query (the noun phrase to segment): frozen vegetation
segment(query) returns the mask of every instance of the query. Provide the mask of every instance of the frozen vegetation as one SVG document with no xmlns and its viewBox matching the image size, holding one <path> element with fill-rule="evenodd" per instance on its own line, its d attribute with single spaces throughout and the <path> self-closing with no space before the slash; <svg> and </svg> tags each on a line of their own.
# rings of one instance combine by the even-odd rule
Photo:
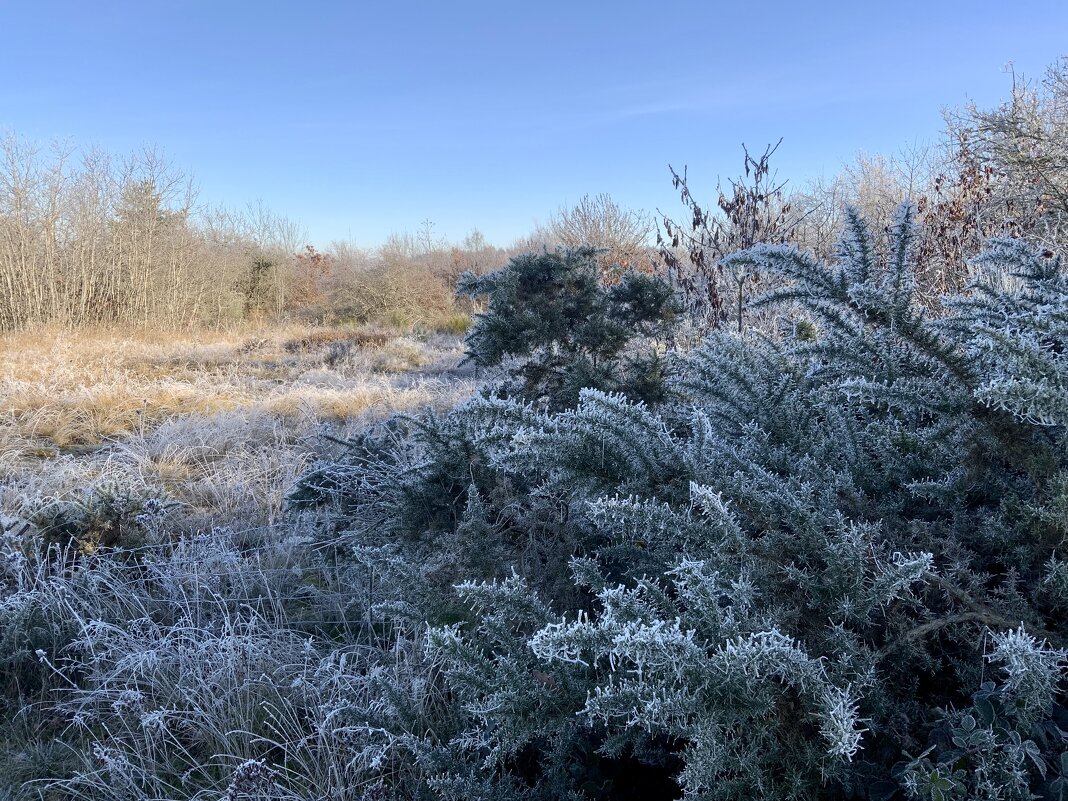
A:
<svg viewBox="0 0 1068 801">
<path fill-rule="evenodd" d="M 953 144 L 930 191 L 901 204 L 890 171 L 856 180 L 849 207 L 782 194 L 762 158 L 746 157 L 747 174 L 707 213 L 675 176 L 692 224 L 661 220 L 659 253 L 609 261 L 603 248 L 533 249 L 444 282 L 463 296 L 433 309 L 438 322 L 411 326 L 413 263 L 377 262 L 354 278 L 357 296 L 388 298 L 350 324 L 178 335 L 14 332 L 5 335 L 0 430 L 0 799 L 251 801 L 650 799 L 1062 799 L 1068 796 L 1068 560 L 1068 336 L 1066 71 L 1060 64 L 1041 88 L 1022 84 L 1005 107 L 952 119 Z M 293 269 L 323 266 L 312 250 Z M 455 335 L 473 313 L 463 347 Z"/>
</svg>

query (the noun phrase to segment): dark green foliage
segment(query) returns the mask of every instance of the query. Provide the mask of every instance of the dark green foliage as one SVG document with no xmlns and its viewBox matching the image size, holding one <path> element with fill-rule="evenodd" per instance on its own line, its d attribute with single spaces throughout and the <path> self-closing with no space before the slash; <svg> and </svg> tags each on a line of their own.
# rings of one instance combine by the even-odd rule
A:
<svg viewBox="0 0 1068 801">
<path fill-rule="evenodd" d="M 73 548 L 79 552 L 90 553 L 102 548 L 128 548 L 141 546 L 156 540 L 158 531 L 172 504 L 166 500 L 150 495 L 134 493 L 126 489 L 115 486 L 96 488 L 83 499 L 51 502 L 37 509 L 31 520 L 39 531 L 44 547 L 57 546 L 61 549 Z"/>
<path fill-rule="evenodd" d="M 466 337 L 469 358 L 479 366 L 499 366 L 510 358 L 522 360 L 505 387 L 506 394 L 533 400 L 545 398 L 554 408 L 574 406 L 582 388 L 595 388 L 650 402 L 662 399 L 664 386 L 664 371 L 661 357 L 650 339 L 664 333 L 675 318 L 676 308 L 669 288 L 659 279 L 632 271 L 625 274 L 619 284 L 606 288 L 600 282 L 595 249 L 535 253 L 516 257 L 503 270 L 481 277 L 467 275 L 461 280 L 459 293 L 474 297 L 489 296 L 488 307 Z"/>
</svg>

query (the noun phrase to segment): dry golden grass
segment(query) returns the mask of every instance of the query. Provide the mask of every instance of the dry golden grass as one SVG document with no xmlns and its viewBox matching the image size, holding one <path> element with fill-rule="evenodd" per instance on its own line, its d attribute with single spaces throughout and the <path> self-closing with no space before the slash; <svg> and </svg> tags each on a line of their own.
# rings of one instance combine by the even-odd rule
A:
<svg viewBox="0 0 1068 801">
<path fill-rule="evenodd" d="M 0 337 L 0 424 L 40 448 L 94 445 L 109 438 L 147 430 L 176 415 L 213 413 L 260 407 L 283 416 L 312 414 L 327 418 L 348 418 L 372 407 L 402 409 L 433 400 L 433 391 L 395 388 L 379 374 L 406 373 L 455 356 L 456 348 L 432 350 L 424 344 L 382 329 L 304 329 L 292 327 L 266 331 L 189 335 L 41 332 Z M 309 372 L 322 374 L 319 381 L 301 381 Z"/>
<path fill-rule="evenodd" d="M 324 446 L 314 437 L 322 426 L 353 427 L 394 412 L 425 406 L 446 407 L 471 393 L 472 383 L 456 374 L 462 351 L 457 337 L 435 337 L 425 342 L 386 327 L 291 327 L 199 334 L 43 331 L 0 337 L 0 511 L 10 519 L 21 517 L 39 500 L 77 496 L 99 486 L 120 485 L 177 499 L 190 526 L 235 522 L 252 525 L 270 523 L 279 512 L 286 487 L 306 468 Z"/>
</svg>

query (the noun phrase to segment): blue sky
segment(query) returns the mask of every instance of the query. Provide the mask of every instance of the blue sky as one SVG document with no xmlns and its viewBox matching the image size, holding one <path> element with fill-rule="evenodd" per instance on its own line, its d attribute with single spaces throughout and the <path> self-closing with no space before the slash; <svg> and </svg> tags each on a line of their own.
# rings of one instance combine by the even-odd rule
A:
<svg viewBox="0 0 1068 801">
<path fill-rule="evenodd" d="M 198 180 L 201 200 L 238 206 L 257 200 L 303 224 L 316 244 L 347 238 L 366 246 L 432 219 L 438 233 L 458 240 L 475 225 L 493 241 L 504 245 L 561 206 L 589 193 L 607 192 L 624 205 L 678 211 L 666 165 L 687 166 L 697 196 L 712 199 L 717 179 L 738 173 L 743 141 L 755 151 L 783 136 L 777 160 L 779 176 L 797 182 L 834 171 L 858 152 L 887 152 L 940 135 L 942 107 L 999 102 L 1011 86 L 1005 63 L 1034 78 L 1068 49 L 1068 2 L 860 2 L 840 3 L 610 2 L 307 2 L 168 0 L 65 2 L 0 0 L 0 129 L 42 141 L 59 138 L 120 152 L 153 145 Z"/>
</svg>

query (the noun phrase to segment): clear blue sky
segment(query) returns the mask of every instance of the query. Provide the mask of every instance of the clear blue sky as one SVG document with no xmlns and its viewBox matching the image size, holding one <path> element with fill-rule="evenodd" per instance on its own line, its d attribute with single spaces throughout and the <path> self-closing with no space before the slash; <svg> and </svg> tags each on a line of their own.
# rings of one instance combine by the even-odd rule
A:
<svg viewBox="0 0 1068 801">
<path fill-rule="evenodd" d="M 687 164 L 697 196 L 713 197 L 716 179 L 738 173 L 742 141 L 756 149 L 783 136 L 778 173 L 796 182 L 832 172 L 859 151 L 886 152 L 939 135 L 943 106 L 997 103 L 1009 90 L 1005 64 L 1034 77 L 1068 48 L 1068 2 L 911 2 L 603 2 L 382 2 L 143 0 L 137 2 L 0 0 L 0 129 L 40 140 L 63 138 L 120 152 L 151 144 L 197 178 L 202 200 L 238 206 L 256 199 L 302 223 L 319 246 L 339 237 L 370 245 L 431 218 L 438 233 L 457 240 L 476 225 L 494 242 L 505 244 L 559 207 L 589 193 L 607 192 L 626 206 L 679 210 L 666 166 Z"/>
</svg>

